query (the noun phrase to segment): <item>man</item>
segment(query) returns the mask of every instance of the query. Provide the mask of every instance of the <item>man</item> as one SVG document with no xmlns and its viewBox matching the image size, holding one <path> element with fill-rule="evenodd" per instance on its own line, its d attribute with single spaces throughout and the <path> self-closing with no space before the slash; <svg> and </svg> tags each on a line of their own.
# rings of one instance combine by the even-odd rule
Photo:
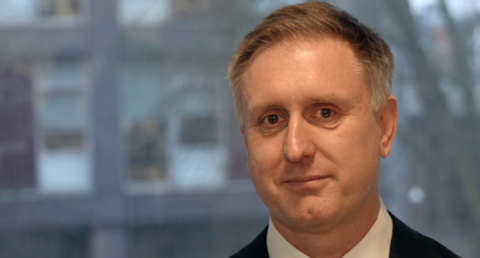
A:
<svg viewBox="0 0 480 258">
<path fill-rule="evenodd" d="M 380 198 L 377 184 L 380 159 L 389 155 L 397 127 L 397 103 L 391 92 L 391 83 L 394 66 L 393 56 L 388 46 L 381 38 L 350 15 L 324 3 L 311 2 L 282 8 L 267 17 L 245 37 L 230 65 L 229 76 L 248 156 L 248 167 L 256 190 L 269 209 L 271 217 L 268 227 L 251 243 L 231 257 L 269 257 L 274 258 L 321 257 L 458 257 L 437 242 L 414 231 L 387 212 Z"/>
</svg>

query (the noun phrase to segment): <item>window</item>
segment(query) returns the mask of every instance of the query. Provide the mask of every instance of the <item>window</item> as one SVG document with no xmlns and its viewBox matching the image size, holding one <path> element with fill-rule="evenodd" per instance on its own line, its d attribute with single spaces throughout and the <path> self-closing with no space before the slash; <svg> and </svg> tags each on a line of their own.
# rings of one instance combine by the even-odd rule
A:
<svg viewBox="0 0 480 258">
<path fill-rule="evenodd" d="M 217 125 L 215 117 L 198 117 L 188 116 L 182 118 L 181 133 L 181 143 L 185 145 L 211 145 L 216 144 L 217 140 Z"/>
<path fill-rule="evenodd" d="M 128 149 L 127 153 L 129 161 L 130 179 L 137 181 L 146 180 L 153 181 L 166 179 L 166 170 L 165 125 L 159 121 L 149 120 L 145 120 L 134 125 L 130 131 L 127 139 Z"/>
<path fill-rule="evenodd" d="M 79 15 L 80 11 L 80 4 L 79 0 L 39 0 L 39 13 L 41 17 L 74 17 Z"/>
<path fill-rule="evenodd" d="M 214 188 L 222 186 L 227 181 L 228 146 L 225 141 L 220 141 L 222 134 L 228 130 L 221 130 L 217 121 L 223 113 L 219 112 L 221 103 L 215 99 L 216 91 L 210 87 L 214 85 L 207 72 L 202 70 L 200 65 L 194 64 L 188 66 L 174 67 L 168 62 L 154 61 L 129 61 L 124 64 L 119 80 L 122 88 L 122 125 L 126 140 L 125 159 L 128 163 L 126 165 L 127 177 L 132 188 L 143 190 L 147 189 L 146 185 L 154 184 L 151 189 L 157 191 L 161 188 L 158 184 L 165 185 L 165 190 L 184 190 Z M 142 185 L 137 188 L 138 183 Z"/>
<path fill-rule="evenodd" d="M 91 156 L 88 109 L 89 98 L 87 65 L 82 61 L 75 59 L 59 60 L 42 62 L 37 65 L 35 92 L 37 127 L 37 145 L 38 187 L 39 191 L 46 193 L 79 192 L 89 191 L 91 187 Z"/>
<path fill-rule="evenodd" d="M 68 132 L 70 133 L 62 132 L 56 132 L 52 131 L 45 135 L 45 141 L 44 145 L 46 150 L 51 151 L 57 151 L 63 149 L 71 149 L 69 150 L 82 149 L 84 146 L 84 136 L 82 132 Z"/>
<path fill-rule="evenodd" d="M 8 26 L 25 25 L 38 25 L 38 21 L 43 22 L 40 24 L 47 22 L 54 22 L 57 24 L 65 24 L 65 22 L 77 22 L 86 9 L 85 6 L 86 0 L 4 0 L 1 2 L 0 15 L 0 25 Z"/>
<path fill-rule="evenodd" d="M 247 170 L 244 140 L 239 129 L 225 72 L 238 43 L 266 14 L 281 6 L 301 0 L 25 0 L 0 0 L 0 257 L 71 258 L 115 257 L 124 258 L 168 257 L 227 257 L 253 239 L 268 222 L 268 210 L 256 193 Z M 392 86 L 399 104 L 399 131 L 390 157 L 382 160 L 379 187 L 385 205 L 396 215 L 417 230 L 432 236 L 463 257 L 477 257 L 480 252 L 480 226 L 480 220 L 471 211 L 478 209 L 480 173 L 480 136 L 478 128 L 480 106 L 480 0 L 447 0 L 446 5 L 464 5 L 478 17 L 452 16 L 453 26 L 442 25 L 441 1 L 425 0 L 395 1 L 327 0 L 333 4 L 352 13 L 361 21 L 368 21 L 394 48 L 397 68 Z M 457 31 L 450 38 L 450 54 L 433 52 L 435 26 Z M 451 105 L 462 101 L 469 110 L 455 114 Z M 449 79 L 449 84 L 440 91 L 440 78 Z M 462 87 L 462 100 L 451 88 Z M 418 189 L 422 190 L 424 199 L 413 194 Z M 425 8 L 417 12 L 415 3 L 421 3 Z M 90 20 L 87 27 L 82 23 L 86 17 Z M 445 57 L 434 61 L 429 57 Z M 469 111 L 475 105 L 477 113 Z M 96 14 L 88 17 L 90 10 Z"/>
<path fill-rule="evenodd" d="M 145 26 L 149 27 L 153 26 L 157 26 L 168 19 L 170 15 L 171 4 L 171 0 L 118 0 L 118 10 L 117 15 L 119 23 L 124 26 Z"/>
</svg>

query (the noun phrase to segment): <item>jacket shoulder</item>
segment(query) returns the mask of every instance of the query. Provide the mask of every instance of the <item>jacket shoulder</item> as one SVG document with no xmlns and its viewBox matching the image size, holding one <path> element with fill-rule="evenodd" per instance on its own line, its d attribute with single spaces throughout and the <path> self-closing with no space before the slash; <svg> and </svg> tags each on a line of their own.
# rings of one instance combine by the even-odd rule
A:
<svg viewBox="0 0 480 258">
<path fill-rule="evenodd" d="M 455 254 L 440 243 L 428 237 L 423 235 L 409 227 L 404 223 L 390 213 L 393 223 L 393 232 L 390 250 L 390 258 L 402 258 L 406 257 L 411 258 L 422 258 L 426 257 L 433 258 L 459 258 L 459 256 Z"/>
<path fill-rule="evenodd" d="M 231 258 L 267 258 L 269 257 L 268 252 L 266 241 L 268 226 L 267 226 L 253 241 L 236 253 L 233 255 L 229 257 Z"/>
</svg>

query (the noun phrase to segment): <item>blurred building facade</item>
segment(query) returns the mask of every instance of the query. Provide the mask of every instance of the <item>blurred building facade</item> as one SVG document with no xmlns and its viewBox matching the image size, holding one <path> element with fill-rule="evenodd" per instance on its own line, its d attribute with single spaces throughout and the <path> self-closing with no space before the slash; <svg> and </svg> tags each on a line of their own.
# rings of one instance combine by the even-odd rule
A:
<svg viewBox="0 0 480 258">
<path fill-rule="evenodd" d="M 234 49 L 236 28 L 231 18 L 236 15 L 241 19 L 248 12 L 246 2 L 234 9 L 225 1 L 131 1 L 44 0 L 40 1 L 7 1 L 0 12 L 1 102 L 0 121 L 0 257 L 220 257 L 230 253 L 252 237 L 265 223 L 268 215 L 248 180 L 241 138 L 231 136 L 237 129 L 225 76 L 226 67 Z"/>
<path fill-rule="evenodd" d="M 244 35 L 262 16 L 279 6 L 300 1 L 143 0 L 7 0 L 0 8 L 0 257 L 90 257 L 94 258 L 151 257 L 225 257 L 250 241 L 268 223 L 268 212 L 254 190 L 245 167 L 246 157 L 226 78 L 226 69 L 236 46 Z M 425 220 L 429 212 L 409 202 L 408 196 L 418 179 L 415 172 L 403 172 L 396 166 L 409 160 L 406 147 L 398 146 L 392 162 L 383 164 L 382 170 L 390 171 L 382 180 L 385 203 L 402 218 L 415 222 Z M 374 10 L 353 1 L 330 1 L 351 12 L 373 27 L 387 26 L 371 13 L 383 8 L 379 1 L 369 1 Z M 405 98 L 407 119 L 418 117 L 422 112 L 408 78 L 399 76 L 395 81 L 402 86 L 396 91 Z M 448 43 L 448 36 L 436 27 L 436 48 Z M 408 61 L 399 60 L 399 70 L 407 74 Z M 468 246 L 461 238 L 450 242 L 457 248 Z M 417 188 L 416 201 L 428 189 Z M 395 52 L 403 51 L 398 45 L 392 44 Z M 416 167 L 407 163 L 403 170 Z M 439 234 L 440 239 L 449 241 L 447 236 Z M 428 233 L 429 228 L 416 225 Z M 446 60 L 450 53 L 443 51 Z"/>
</svg>

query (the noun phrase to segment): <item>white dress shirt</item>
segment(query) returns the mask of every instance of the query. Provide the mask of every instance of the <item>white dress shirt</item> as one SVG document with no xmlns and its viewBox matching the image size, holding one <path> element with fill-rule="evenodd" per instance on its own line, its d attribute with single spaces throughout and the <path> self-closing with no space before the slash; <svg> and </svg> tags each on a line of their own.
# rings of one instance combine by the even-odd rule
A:
<svg viewBox="0 0 480 258">
<path fill-rule="evenodd" d="M 354 246 L 348 253 L 343 256 L 343 258 L 389 258 L 390 244 L 392 237 L 393 227 L 393 223 L 382 201 L 380 200 L 381 205 L 377 219 L 372 227 L 357 245 Z M 288 242 L 277 230 L 270 219 L 267 235 L 267 247 L 270 258 L 307 258 L 309 257 L 300 251 Z"/>
</svg>

